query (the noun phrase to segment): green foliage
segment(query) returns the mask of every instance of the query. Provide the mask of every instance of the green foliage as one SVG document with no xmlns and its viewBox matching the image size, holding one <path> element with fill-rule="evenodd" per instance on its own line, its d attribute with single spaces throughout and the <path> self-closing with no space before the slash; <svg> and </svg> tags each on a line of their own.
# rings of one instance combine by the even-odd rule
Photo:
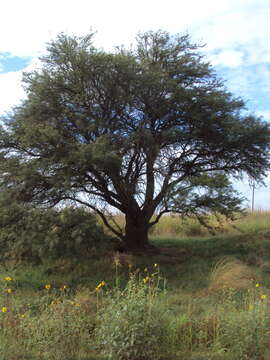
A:
<svg viewBox="0 0 270 360">
<path fill-rule="evenodd" d="M 106 355 L 108 359 L 127 360 L 134 360 L 138 359 L 145 360 L 162 358 L 161 346 L 164 340 L 166 317 L 166 307 L 158 305 L 158 289 L 151 285 L 145 285 L 143 281 L 139 282 L 134 276 L 131 276 L 125 289 L 123 290 L 116 289 L 105 303 L 105 306 L 100 309 L 98 316 L 98 325 L 96 333 L 96 338 L 102 352 Z"/>
<path fill-rule="evenodd" d="M 257 117 L 244 112 L 244 102 L 227 91 L 222 82 L 200 52 L 201 45 L 192 43 L 188 35 L 171 35 L 163 31 L 151 32 L 139 34 L 132 50 L 120 48 L 110 53 L 93 47 L 93 34 L 82 37 L 74 37 L 61 34 L 47 46 L 47 54 L 41 59 L 43 68 L 24 75 L 24 84 L 28 95 L 26 100 L 3 119 L 4 123 L 0 132 L 1 159 L 0 168 L 2 184 L 13 188 L 18 199 L 44 206 L 54 206 L 67 200 L 84 205 L 97 212 L 112 232 L 124 242 L 129 249 L 139 247 L 146 248 L 148 240 L 147 233 L 152 224 L 151 219 L 157 213 L 156 221 L 167 212 L 198 215 L 202 223 L 202 215 L 211 212 L 224 214 L 228 216 L 239 210 L 240 200 L 238 194 L 234 192 L 228 179 L 232 177 L 240 178 L 244 173 L 260 182 L 269 169 L 269 153 L 270 135 L 269 124 Z M 104 216 L 104 205 L 116 208 L 126 216 L 126 224 L 124 233 L 114 224 L 109 224 Z"/>
<path fill-rule="evenodd" d="M 23 320 L 21 326 L 24 337 L 24 345 L 28 352 L 34 351 L 39 354 L 41 359 L 52 360 L 61 360 L 78 358 L 82 347 L 89 346 L 90 340 L 90 332 L 93 326 L 93 319 L 89 318 L 88 314 L 77 304 L 72 301 L 65 300 L 67 301 L 57 303 L 53 303 L 44 310 L 39 316 L 31 317 L 28 314 Z"/>
<path fill-rule="evenodd" d="M 36 261 L 47 258 L 68 257 L 87 257 L 92 252 L 103 246 L 106 247 L 109 242 L 109 237 L 105 235 L 101 228 L 97 223 L 96 216 L 92 213 L 82 208 L 67 207 L 61 210 L 51 209 L 42 209 L 34 208 L 30 205 L 25 205 L 14 201 L 3 192 L 0 204 L 0 241 L 1 247 L 0 254 L 2 258 L 6 259 L 10 258 L 23 259 L 27 258 Z"/>
<path fill-rule="evenodd" d="M 219 339 L 220 346 L 230 352 L 230 359 L 234 360 L 257 359 L 263 359 L 264 354 L 269 340 L 268 338 L 269 334 L 269 312 L 266 308 L 268 304 L 258 303 L 255 307 L 255 311 L 240 310 L 235 309 L 235 310 L 222 315 L 220 319 L 220 330 Z"/>
<path fill-rule="evenodd" d="M 172 360 L 263 360 L 269 357 L 268 345 L 270 340 L 269 326 L 270 310 L 269 273 L 263 281 L 259 262 L 269 258 L 269 234 L 264 230 L 263 234 L 259 231 L 256 236 L 247 232 L 239 235 L 223 235 L 219 237 L 159 240 L 160 252 L 152 254 L 149 265 L 149 256 L 137 255 L 99 253 L 87 260 L 72 263 L 71 259 L 59 259 L 51 263 L 33 266 L 26 263 L 20 265 L 12 263 L 0 268 L 0 354 L 3 359 L 82 360 L 126 359 L 130 360 L 153 359 Z M 258 264 L 250 266 L 245 261 L 247 255 L 253 255 L 254 251 L 258 259 Z M 166 291 L 163 291 L 164 285 L 159 273 L 160 269 L 166 278 Z M 243 231 L 245 221 L 253 220 L 250 214 L 249 218 L 241 219 Z M 117 270 L 115 280 L 112 269 L 114 266 Z M 267 214 L 261 214 L 263 224 Z M 259 220 L 259 214 L 254 214 L 254 218 Z M 241 249 L 244 243 L 246 252 Z"/>
</svg>

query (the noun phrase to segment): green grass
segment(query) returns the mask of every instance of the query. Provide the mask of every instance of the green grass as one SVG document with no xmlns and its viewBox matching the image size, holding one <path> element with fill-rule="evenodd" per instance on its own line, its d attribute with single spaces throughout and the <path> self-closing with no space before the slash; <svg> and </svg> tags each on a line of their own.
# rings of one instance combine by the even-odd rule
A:
<svg viewBox="0 0 270 360">
<path fill-rule="evenodd" d="M 154 358 L 164 360 L 205 360 L 244 360 L 269 359 L 268 346 L 270 339 L 269 326 L 270 306 L 270 213 L 257 213 L 248 215 L 233 224 L 226 224 L 226 230 L 215 236 L 204 235 L 195 237 L 153 236 L 150 241 L 160 250 L 156 253 L 137 255 L 115 254 L 109 251 L 94 255 L 83 261 L 62 259 L 37 265 L 10 262 L 2 263 L 0 270 L 0 310 L 7 308 L 8 312 L 0 312 L 0 354 L 4 360 L 40 359 L 49 360 L 89 360 L 97 359 L 104 360 L 110 358 L 120 360 L 138 360 L 134 354 L 139 353 L 147 346 L 153 348 Z M 126 328 L 126 338 L 122 336 L 117 313 Z M 98 293 L 95 286 L 105 280 L 106 286 Z M 130 287 L 130 274 L 136 274 L 135 286 Z M 145 329 L 148 340 L 142 341 L 140 336 Z M 14 280 L 10 281 L 3 280 L 9 276 Z M 133 337 L 139 341 L 128 342 Z M 110 330 L 105 339 L 106 328 Z M 50 290 L 44 287 L 50 283 Z M 129 296 L 124 296 L 130 288 Z M 150 353 L 145 352 L 145 360 Z"/>
</svg>

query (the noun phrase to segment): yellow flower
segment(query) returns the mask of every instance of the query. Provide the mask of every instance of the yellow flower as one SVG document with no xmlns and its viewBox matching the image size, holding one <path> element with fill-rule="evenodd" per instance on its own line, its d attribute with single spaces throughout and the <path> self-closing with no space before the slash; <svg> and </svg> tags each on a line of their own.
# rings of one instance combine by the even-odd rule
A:
<svg viewBox="0 0 270 360">
<path fill-rule="evenodd" d="M 144 272 L 147 272 L 149 270 L 146 268 L 144 268 Z"/>
<path fill-rule="evenodd" d="M 6 289 L 5 292 L 10 294 L 10 292 L 11 294 L 13 290 L 9 288 L 10 289 Z"/>
<path fill-rule="evenodd" d="M 149 277 L 148 276 L 144 278 L 143 281 L 145 283 L 147 283 L 149 281 Z"/>
<path fill-rule="evenodd" d="M 59 301 L 57 300 L 53 300 L 51 303 L 51 305 L 54 305 L 59 304 Z"/>
<path fill-rule="evenodd" d="M 158 265 L 156 262 L 154 265 L 155 268 L 159 266 Z"/>
<path fill-rule="evenodd" d="M 63 285 L 60 289 L 60 290 L 64 290 L 68 288 L 68 286 L 67 285 Z"/>
<path fill-rule="evenodd" d="M 257 282 L 255 286 L 256 288 L 260 287 L 260 284 L 258 283 Z"/>
<path fill-rule="evenodd" d="M 12 277 L 8 276 L 3 279 L 6 281 L 12 281 L 13 280 Z"/>
<path fill-rule="evenodd" d="M 1 312 L 5 313 L 5 311 L 6 313 L 8 309 L 6 308 L 8 307 L 2 307 Z"/>
<path fill-rule="evenodd" d="M 96 291 L 98 291 L 107 284 L 103 281 L 99 283 L 96 288 Z"/>
<path fill-rule="evenodd" d="M 75 303 L 74 306 L 79 307 L 81 305 L 79 303 Z"/>
<path fill-rule="evenodd" d="M 267 299 L 267 295 L 261 295 L 261 299 L 263 300 Z"/>
<path fill-rule="evenodd" d="M 25 314 L 21 314 L 20 316 L 21 318 L 25 318 Z"/>
<path fill-rule="evenodd" d="M 46 287 L 44 288 L 48 290 L 52 287 L 51 286 L 50 284 L 47 284 L 43 287 Z"/>
</svg>

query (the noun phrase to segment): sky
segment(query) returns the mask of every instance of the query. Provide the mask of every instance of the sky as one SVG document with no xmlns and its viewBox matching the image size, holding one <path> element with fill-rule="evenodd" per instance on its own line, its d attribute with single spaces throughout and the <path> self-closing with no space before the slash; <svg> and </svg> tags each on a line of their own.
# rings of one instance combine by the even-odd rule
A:
<svg viewBox="0 0 270 360">
<path fill-rule="evenodd" d="M 192 41 L 205 44 L 202 51 L 214 67 L 218 75 L 222 77 L 228 90 L 245 100 L 247 108 L 250 112 L 263 117 L 265 121 L 270 121 L 270 0 L 188 0 L 99 0 L 52 0 L 10 0 L 1 3 L 0 25 L 0 115 L 4 114 L 26 97 L 21 84 L 22 71 L 30 71 L 41 66 L 38 58 L 45 53 L 47 43 L 54 39 L 61 32 L 76 35 L 84 35 L 93 30 L 97 32 L 94 39 L 94 44 L 107 50 L 119 45 L 129 45 L 133 42 L 138 32 L 161 29 L 174 34 L 190 33 Z M 270 209 L 270 175 L 265 180 L 265 187 L 257 186 L 255 192 L 255 209 Z M 235 187 L 247 198 L 247 206 L 250 205 L 251 191 L 248 180 L 235 183 Z"/>
</svg>

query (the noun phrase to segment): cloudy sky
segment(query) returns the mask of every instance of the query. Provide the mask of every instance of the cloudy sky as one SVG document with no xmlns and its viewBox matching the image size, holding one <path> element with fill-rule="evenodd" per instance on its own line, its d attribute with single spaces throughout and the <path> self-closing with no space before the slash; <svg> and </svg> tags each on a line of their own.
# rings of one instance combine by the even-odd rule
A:
<svg viewBox="0 0 270 360">
<path fill-rule="evenodd" d="M 21 78 L 22 72 L 31 70 L 38 66 L 38 57 L 45 53 L 46 43 L 53 39 L 61 32 L 79 35 L 87 34 L 91 29 L 98 31 L 95 37 L 95 45 L 107 49 L 123 44 L 130 45 L 139 31 L 163 29 L 173 33 L 189 32 L 194 42 L 206 43 L 204 52 L 215 68 L 218 74 L 225 79 L 227 88 L 236 95 L 244 99 L 250 112 L 263 116 L 265 120 L 270 121 L 270 0 L 264 0 L 188 0 L 135 0 L 78 0 L 74 1 L 68 0 L 10 0 L 1 3 L 0 24 L 0 114 L 4 113 L 25 97 L 21 84 Z M 255 193 L 255 207 L 265 209 L 270 209 L 270 176 L 266 181 L 266 187 L 257 189 Z M 237 186 L 249 200 L 251 195 L 247 180 Z"/>
</svg>

